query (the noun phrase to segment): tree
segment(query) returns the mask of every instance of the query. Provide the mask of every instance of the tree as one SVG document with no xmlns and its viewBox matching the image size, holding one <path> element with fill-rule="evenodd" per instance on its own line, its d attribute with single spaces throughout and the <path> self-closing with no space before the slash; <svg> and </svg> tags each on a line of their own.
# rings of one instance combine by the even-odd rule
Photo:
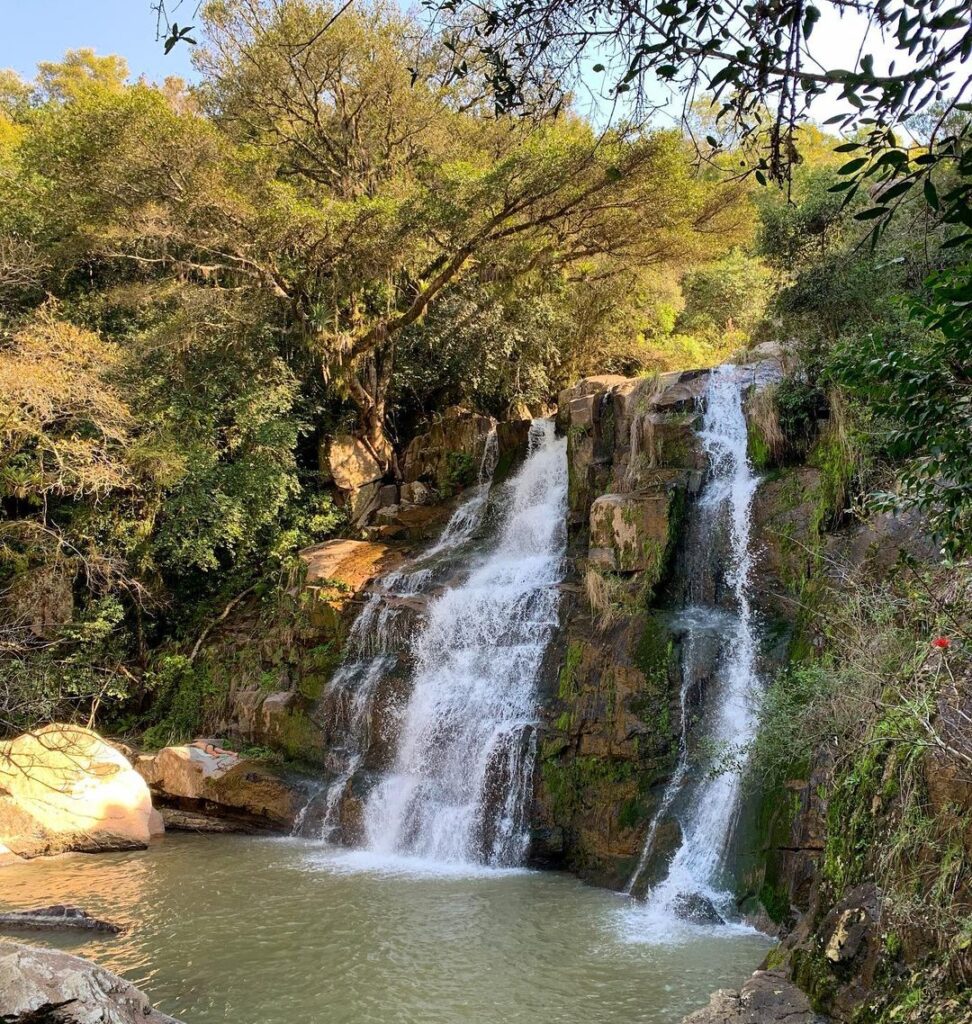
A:
<svg viewBox="0 0 972 1024">
<path fill-rule="evenodd" d="M 837 151 L 854 154 L 840 170 L 848 177 L 839 186 L 849 199 L 865 187 L 878 188 L 877 202 L 861 215 L 877 233 L 884 227 L 898 200 L 917 184 L 923 187 L 929 205 L 947 222 L 972 229 L 969 95 L 972 78 L 961 66 L 972 54 L 972 22 L 966 5 L 945 0 L 868 0 L 848 5 L 842 0 L 788 0 L 775 4 L 725 5 L 718 0 L 654 0 L 642 6 L 568 0 L 448 0 L 432 4 L 483 56 L 498 104 L 509 109 L 522 107 L 540 90 L 545 102 L 576 80 L 584 61 L 595 57 L 608 61 L 616 95 L 630 93 L 643 103 L 649 74 L 678 87 L 686 98 L 686 112 L 704 89 L 720 103 L 720 122 L 737 144 L 749 141 L 758 153 L 750 165 L 759 180 L 787 183 L 799 160 L 813 101 L 832 88 L 848 109 L 831 120 L 846 130 L 861 129 Z M 899 52 L 885 72 L 863 44 L 852 68 L 831 70 L 825 47 L 812 32 L 826 10 L 835 19 L 850 10 Z M 903 125 L 939 105 L 920 150 L 909 147 Z M 960 180 L 944 193 L 935 184 L 940 170 L 956 168 Z M 459 76 L 480 65 L 460 60 L 454 69 Z M 721 140 L 711 135 L 705 145 L 718 152 Z"/>
<path fill-rule="evenodd" d="M 456 82 L 443 84 L 441 72 L 453 52 L 427 40 L 406 18 L 381 8 L 334 17 L 334 9 L 315 0 L 228 0 L 206 9 L 208 45 L 198 57 L 209 78 L 207 91 L 211 112 L 240 142 L 266 153 L 277 179 L 293 189 L 292 217 L 284 258 L 269 256 L 275 289 L 288 301 L 325 368 L 359 410 L 361 435 L 383 468 L 394 464 L 386 429 L 387 401 L 399 335 L 423 317 L 434 300 L 470 276 L 512 278 L 546 271 L 600 276 L 683 256 L 687 237 L 725 240 L 738 226 L 741 189 L 719 192 L 692 178 L 675 134 L 646 136 L 627 125 L 599 138 L 578 117 L 550 114 L 531 124 L 496 117 Z"/>
<path fill-rule="evenodd" d="M 89 89 L 98 88 L 120 91 L 128 77 L 128 66 L 124 58 L 115 55 L 99 56 L 90 47 L 68 51 L 62 61 L 54 62 L 39 62 L 36 82 L 36 89 L 40 100 L 62 103 L 78 99 Z"/>
</svg>

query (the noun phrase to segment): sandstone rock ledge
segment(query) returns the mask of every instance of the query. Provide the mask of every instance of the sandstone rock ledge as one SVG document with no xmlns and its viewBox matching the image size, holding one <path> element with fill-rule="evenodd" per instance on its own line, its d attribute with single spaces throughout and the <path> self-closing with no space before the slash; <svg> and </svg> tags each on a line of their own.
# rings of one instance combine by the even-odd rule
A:
<svg viewBox="0 0 972 1024">
<path fill-rule="evenodd" d="M 805 994 L 786 978 L 782 970 L 756 971 L 739 991 L 722 989 L 712 994 L 708 1006 L 694 1012 L 684 1019 L 683 1024 L 785 1024 L 827 1024 L 827 1019 L 813 1011 Z"/>
<path fill-rule="evenodd" d="M 84 959 L 58 951 L 0 940 L 0 1020 L 47 1020 L 73 1024 L 180 1024 L 175 1019 L 153 1009 L 146 995 L 127 981 Z"/>
<path fill-rule="evenodd" d="M 144 755 L 138 758 L 135 768 L 148 785 L 156 801 L 166 810 L 162 817 L 173 828 L 194 831 L 248 831 L 253 827 L 278 831 L 290 828 L 299 809 L 306 801 L 306 796 L 299 783 L 273 768 L 216 746 L 214 741 L 202 739 L 186 745 L 165 747 L 153 755 Z M 206 820 L 215 818 L 237 823 L 235 828 L 222 828 Z M 169 807 L 183 813 L 170 814 Z"/>
</svg>

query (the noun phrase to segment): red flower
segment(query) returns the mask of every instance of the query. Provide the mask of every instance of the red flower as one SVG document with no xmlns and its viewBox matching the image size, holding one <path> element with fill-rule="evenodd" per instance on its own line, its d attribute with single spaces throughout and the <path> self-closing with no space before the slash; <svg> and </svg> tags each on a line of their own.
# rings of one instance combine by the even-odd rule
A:
<svg viewBox="0 0 972 1024">
<path fill-rule="evenodd" d="M 938 636 L 931 641 L 931 645 L 936 648 L 943 649 L 949 648 L 951 644 L 950 638 L 946 636 Z"/>
</svg>

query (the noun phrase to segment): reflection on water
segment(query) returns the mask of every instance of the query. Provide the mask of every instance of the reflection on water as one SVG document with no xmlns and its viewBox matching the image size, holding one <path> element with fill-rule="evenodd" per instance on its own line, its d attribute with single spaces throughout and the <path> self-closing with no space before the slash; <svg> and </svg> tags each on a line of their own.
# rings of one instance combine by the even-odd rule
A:
<svg viewBox="0 0 972 1024">
<path fill-rule="evenodd" d="M 144 853 L 73 855 L 3 868 L 0 905 L 10 909 L 65 901 L 130 927 L 121 937 L 20 934 L 92 958 L 143 987 L 158 1007 L 192 1024 L 496 1024 L 674 1024 L 719 986 L 738 985 L 764 956 L 769 943 L 757 935 L 697 935 L 682 944 L 651 946 L 628 942 L 618 922 L 630 900 L 560 876 L 527 872 L 435 873 L 428 865 L 371 861 L 346 854 L 326 855 L 320 845 L 303 841 L 224 836 L 169 836 Z"/>
</svg>

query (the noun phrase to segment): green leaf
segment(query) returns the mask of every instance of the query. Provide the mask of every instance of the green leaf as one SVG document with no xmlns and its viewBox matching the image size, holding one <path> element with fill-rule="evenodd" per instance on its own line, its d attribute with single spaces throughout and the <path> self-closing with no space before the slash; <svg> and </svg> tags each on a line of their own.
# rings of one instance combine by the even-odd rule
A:
<svg viewBox="0 0 972 1024">
<path fill-rule="evenodd" d="M 837 173 L 840 175 L 847 175 L 852 174 L 864 166 L 868 163 L 868 157 L 860 157 L 850 161 L 838 169 Z"/>
<path fill-rule="evenodd" d="M 855 220 L 865 221 L 875 219 L 886 215 L 890 212 L 884 207 L 873 207 L 853 215 Z"/>
<path fill-rule="evenodd" d="M 890 186 L 878 196 L 878 203 L 886 204 L 897 198 L 910 190 L 914 183 L 914 179 L 907 179 Z"/>
<path fill-rule="evenodd" d="M 926 178 L 924 183 L 923 190 L 926 201 L 931 208 L 938 211 L 940 206 L 937 190 L 931 178 Z"/>
</svg>

